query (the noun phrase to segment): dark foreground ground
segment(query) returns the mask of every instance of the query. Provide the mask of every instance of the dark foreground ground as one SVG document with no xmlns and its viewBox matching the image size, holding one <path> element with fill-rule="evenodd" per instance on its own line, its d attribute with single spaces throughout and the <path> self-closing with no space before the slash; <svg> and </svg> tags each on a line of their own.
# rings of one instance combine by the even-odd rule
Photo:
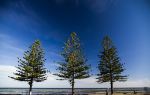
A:
<svg viewBox="0 0 150 95">
<path fill-rule="evenodd" d="M 112 95 L 150 95 L 150 93 L 135 93 L 137 94 L 129 93 L 115 93 Z M 74 94 L 77 95 L 106 95 L 106 93 L 102 93 L 96 92 L 98 93 L 85 94 Z M 70 94 L 31 94 L 34 95 L 72 95 Z M 25 94 L 0 94 L 1 95 L 27 95 Z M 108 95 L 110 95 L 109 93 Z"/>
</svg>

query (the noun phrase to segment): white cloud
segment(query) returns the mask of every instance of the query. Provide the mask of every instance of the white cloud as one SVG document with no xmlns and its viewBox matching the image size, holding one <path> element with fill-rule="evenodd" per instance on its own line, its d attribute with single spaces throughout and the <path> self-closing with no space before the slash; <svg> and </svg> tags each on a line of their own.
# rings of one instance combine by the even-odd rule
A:
<svg viewBox="0 0 150 95">
<path fill-rule="evenodd" d="M 14 76 L 13 73 L 14 71 L 15 73 L 16 69 L 14 66 L 0 65 L 0 87 L 28 87 L 28 84 L 26 82 L 22 82 L 16 81 L 8 77 L 9 76 Z M 48 79 L 46 81 L 42 82 L 35 82 L 33 86 L 34 87 L 44 87 L 42 88 L 47 87 L 53 88 L 62 87 L 66 87 L 68 88 L 70 86 L 68 82 L 66 81 L 60 81 L 55 79 L 58 79 L 58 77 L 51 74 L 48 74 Z"/>
<path fill-rule="evenodd" d="M 21 83 L 17 81 L 13 81 L 15 80 L 9 78 L 8 76 L 13 76 L 13 72 L 17 71 L 15 70 L 17 69 L 13 66 L 11 66 L 7 65 L 9 66 L 5 65 L 0 65 L 0 87 L 27 87 L 26 83 L 21 82 L 23 83 Z"/>
<path fill-rule="evenodd" d="M 124 82 L 117 82 L 113 85 L 116 87 L 149 87 L 150 85 L 150 79 L 139 79 L 131 80 L 129 79 L 128 81 Z"/>
<path fill-rule="evenodd" d="M 141 79 L 137 79 L 133 80 L 129 78 L 126 82 L 116 82 L 114 83 L 114 87 L 149 87 L 150 85 L 150 79 L 143 79 L 145 78 Z M 106 88 L 110 87 L 110 83 L 99 83 L 95 82 L 98 80 L 96 80 L 96 76 L 92 76 L 92 77 L 86 79 L 80 80 L 77 81 L 77 85 L 79 85 L 76 87 L 84 87 L 82 88 L 86 87 L 93 88 L 91 87 L 96 88 Z"/>
<path fill-rule="evenodd" d="M 5 65 L 0 65 L 0 73 L 11 73 L 15 71 L 17 69 L 13 66 L 11 66 L 7 65 L 9 66 Z"/>
<path fill-rule="evenodd" d="M 56 76 L 51 74 L 48 74 L 48 77 L 46 81 L 38 83 L 36 82 L 34 83 L 34 87 L 41 87 L 45 88 L 43 87 L 54 88 L 69 88 L 70 86 L 70 85 L 67 80 L 62 81 L 58 80 L 55 79 L 60 79 Z"/>
<path fill-rule="evenodd" d="M 28 84 L 26 82 L 22 82 L 16 81 L 12 79 L 11 79 L 7 76 L 14 76 L 13 73 L 14 71 L 15 73 L 16 69 L 14 66 L 0 65 L 0 87 L 28 87 Z M 36 82 L 34 83 L 34 87 L 41 87 L 45 88 L 43 87 L 54 88 L 66 88 L 70 87 L 70 85 L 67 80 L 63 81 L 57 80 L 55 80 L 59 78 L 58 77 L 51 74 L 48 74 L 48 79 L 46 81 L 38 83 Z M 96 76 L 92 76 L 92 77 L 85 79 L 80 80 L 76 80 L 76 84 L 75 85 L 76 87 L 87 88 L 101 88 L 99 87 L 106 88 L 104 87 L 108 88 L 109 87 L 109 83 L 98 84 L 96 81 Z M 133 80 L 129 79 L 128 81 L 124 82 L 116 82 L 114 83 L 114 87 L 149 87 L 150 83 L 150 79 L 144 79 L 140 80 L 140 79 Z"/>
</svg>

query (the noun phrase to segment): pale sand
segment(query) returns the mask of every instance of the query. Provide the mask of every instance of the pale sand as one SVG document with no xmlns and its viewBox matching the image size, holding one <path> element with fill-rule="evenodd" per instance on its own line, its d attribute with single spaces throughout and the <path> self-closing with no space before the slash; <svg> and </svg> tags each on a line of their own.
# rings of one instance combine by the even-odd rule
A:
<svg viewBox="0 0 150 95">
<path fill-rule="evenodd" d="M 150 93 L 145 94 L 143 93 L 135 93 L 137 94 L 131 93 L 115 93 L 112 95 L 150 95 Z M 99 92 L 95 92 L 97 93 L 89 94 L 90 95 L 106 95 L 106 93 Z M 108 95 L 110 95 L 109 93 Z"/>
</svg>

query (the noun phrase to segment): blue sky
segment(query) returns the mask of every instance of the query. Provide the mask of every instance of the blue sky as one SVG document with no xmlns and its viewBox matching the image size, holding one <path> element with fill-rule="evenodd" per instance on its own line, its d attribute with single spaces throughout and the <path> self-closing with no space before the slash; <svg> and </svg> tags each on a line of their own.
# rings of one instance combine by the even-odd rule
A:
<svg viewBox="0 0 150 95">
<path fill-rule="evenodd" d="M 76 87 L 85 87 L 90 84 L 86 83 L 86 81 L 92 81 L 93 87 L 108 87 L 108 84 L 97 85 L 95 78 L 95 74 L 99 71 L 96 69 L 99 60 L 97 56 L 101 48 L 101 43 L 102 39 L 105 35 L 109 35 L 112 39 L 117 49 L 122 62 L 125 63 L 125 67 L 126 69 L 125 74 L 129 75 L 129 80 L 123 84 L 124 83 L 116 83 L 116 87 L 119 87 L 120 85 L 127 86 L 150 86 L 150 76 L 149 72 L 150 64 L 150 25 L 150 2 L 147 0 L 81 0 L 43 0 L 29 0 L 1 0 L 0 3 L 0 67 L 0 75 L 1 87 L 16 87 L 12 84 L 18 83 L 18 87 L 24 87 L 25 84 L 11 80 L 7 76 L 12 74 L 9 70 L 15 71 L 14 66 L 17 66 L 17 57 L 23 57 L 23 52 L 27 50 L 30 45 L 37 39 L 40 40 L 45 51 L 46 62 L 46 66 L 52 73 L 56 72 L 56 62 L 61 60 L 60 53 L 65 42 L 69 36 L 71 32 L 76 32 L 80 38 L 84 52 L 88 60 L 87 63 L 92 65 L 92 72 L 93 76 L 91 78 L 84 80 L 83 84 Z M 56 77 L 52 75 L 48 75 L 53 79 L 50 78 L 51 81 L 43 83 L 43 86 L 44 87 L 56 87 L 50 84 L 49 82 L 53 81 L 55 84 L 60 82 L 54 80 Z M 65 82 L 64 85 L 56 86 L 57 87 L 67 87 L 70 85 Z M 4 79 L 10 81 L 10 83 L 6 84 L 3 83 Z M 139 85 L 135 83 L 135 81 L 139 83 Z M 51 85 L 44 85 L 48 83 Z M 39 84 L 36 84 L 37 87 Z"/>
</svg>

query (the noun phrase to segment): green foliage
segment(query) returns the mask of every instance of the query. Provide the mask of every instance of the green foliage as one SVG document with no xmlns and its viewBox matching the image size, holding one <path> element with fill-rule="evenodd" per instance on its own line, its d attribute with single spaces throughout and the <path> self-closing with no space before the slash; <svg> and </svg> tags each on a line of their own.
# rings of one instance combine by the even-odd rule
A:
<svg viewBox="0 0 150 95">
<path fill-rule="evenodd" d="M 114 47 L 112 42 L 110 38 L 108 36 L 104 37 L 102 44 L 103 50 L 100 54 L 99 56 L 100 60 L 100 63 L 98 64 L 98 68 L 100 72 L 98 75 L 98 79 L 97 77 L 98 81 L 96 81 L 101 83 L 106 82 L 111 82 L 111 86 L 113 89 L 113 82 L 118 81 L 125 81 L 127 80 L 127 76 L 122 75 L 122 72 L 125 70 L 123 65 L 125 65 L 120 62 L 120 59 L 117 54 L 116 48 Z"/>
<path fill-rule="evenodd" d="M 82 52 L 80 43 L 79 39 L 74 31 L 72 34 L 71 32 L 71 37 L 69 38 L 65 44 L 65 47 L 62 49 L 64 49 L 62 53 L 61 54 L 61 55 L 64 59 L 64 61 L 58 63 L 59 65 L 59 67 L 57 69 L 59 73 L 55 74 L 56 75 L 60 77 L 61 79 L 59 80 L 69 80 L 70 84 L 73 85 L 74 85 L 74 79 L 79 79 L 88 78 L 89 76 L 89 70 L 90 66 L 88 65 L 86 65 L 86 60 Z"/>
<path fill-rule="evenodd" d="M 47 79 L 46 74 L 46 68 L 44 68 L 44 63 L 45 61 L 44 56 L 44 52 L 42 48 L 41 47 L 40 41 L 38 40 L 36 40 L 33 44 L 29 49 L 29 50 L 24 53 L 24 55 L 23 59 L 17 58 L 20 60 L 18 61 L 19 65 L 18 64 L 17 69 L 16 73 L 13 74 L 17 76 L 15 77 L 10 77 L 13 79 L 20 81 L 26 81 L 30 84 L 32 84 L 33 81 L 38 82 L 39 82 L 43 81 Z"/>
</svg>

